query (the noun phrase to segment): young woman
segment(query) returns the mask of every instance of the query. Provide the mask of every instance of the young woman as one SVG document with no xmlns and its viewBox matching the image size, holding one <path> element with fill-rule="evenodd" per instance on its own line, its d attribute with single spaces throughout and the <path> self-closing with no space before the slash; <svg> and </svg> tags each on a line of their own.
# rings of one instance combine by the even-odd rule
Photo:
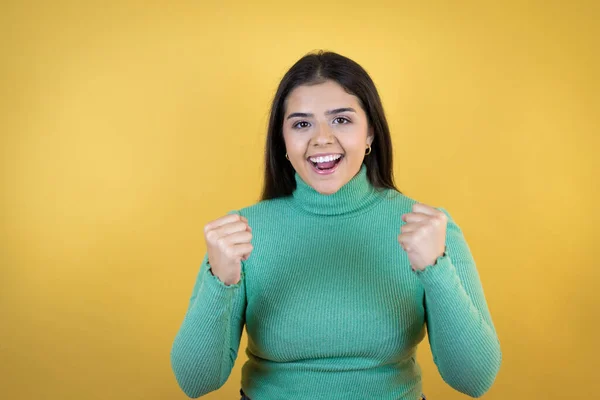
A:
<svg viewBox="0 0 600 400">
<path fill-rule="evenodd" d="M 339 54 L 321 51 L 301 57 L 283 77 L 273 101 L 267 135 L 264 191 L 261 201 L 209 222 L 204 228 L 207 250 L 193 289 L 187 312 L 173 344 L 170 361 L 179 385 L 188 396 L 195 398 L 220 388 L 229 377 L 237 356 L 244 324 L 248 334 L 247 361 L 242 368 L 241 399 L 264 400 L 287 399 L 423 399 L 420 367 L 416 360 L 417 345 L 424 339 L 426 327 L 435 363 L 444 381 L 456 390 L 476 398 L 485 393 L 494 381 L 501 363 L 501 350 L 473 257 L 460 228 L 445 209 L 419 203 L 394 188 L 391 139 L 383 108 L 373 81 L 359 64 Z"/>
</svg>

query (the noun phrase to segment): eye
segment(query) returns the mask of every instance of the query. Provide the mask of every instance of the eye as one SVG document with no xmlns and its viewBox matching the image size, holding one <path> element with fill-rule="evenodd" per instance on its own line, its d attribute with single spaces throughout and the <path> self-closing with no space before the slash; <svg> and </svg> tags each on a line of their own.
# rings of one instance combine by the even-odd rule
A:
<svg viewBox="0 0 600 400">
<path fill-rule="evenodd" d="M 344 117 L 337 117 L 333 120 L 335 121 L 339 120 L 346 121 L 341 123 L 342 124 L 350 123 L 351 121 L 348 119 Z"/>
<path fill-rule="evenodd" d="M 298 122 L 292 126 L 292 127 L 296 129 L 300 129 L 305 127 L 307 126 L 300 126 L 300 124 L 308 124 L 308 122 L 304 121 L 300 121 Z"/>
</svg>

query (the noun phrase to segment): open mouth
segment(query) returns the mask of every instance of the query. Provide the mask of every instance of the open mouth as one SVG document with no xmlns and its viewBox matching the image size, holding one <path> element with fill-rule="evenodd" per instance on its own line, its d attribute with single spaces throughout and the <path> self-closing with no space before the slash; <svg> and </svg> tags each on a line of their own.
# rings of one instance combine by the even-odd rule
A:
<svg viewBox="0 0 600 400">
<path fill-rule="evenodd" d="M 327 157 L 321 158 L 316 162 L 311 160 L 310 158 L 307 160 L 311 165 L 314 171 L 320 174 L 325 174 L 334 172 L 341 161 L 344 157 L 343 155 L 339 154 L 333 157 Z"/>
</svg>

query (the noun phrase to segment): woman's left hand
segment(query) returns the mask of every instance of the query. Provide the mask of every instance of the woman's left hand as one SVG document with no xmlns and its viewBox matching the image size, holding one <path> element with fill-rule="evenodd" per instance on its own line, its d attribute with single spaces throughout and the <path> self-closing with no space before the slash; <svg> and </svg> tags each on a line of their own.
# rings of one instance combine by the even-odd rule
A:
<svg viewBox="0 0 600 400">
<path fill-rule="evenodd" d="M 446 238 L 447 218 L 446 214 L 436 208 L 420 203 L 415 203 L 412 208 L 412 212 L 408 213 L 402 215 L 402 220 L 407 223 L 401 227 L 401 233 L 398 237 L 398 242 L 407 254 L 413 270 L 424 270 L 426 266 L 431 265 L 436 261 L 436 259 L 444 254 Z"/>
</svg>

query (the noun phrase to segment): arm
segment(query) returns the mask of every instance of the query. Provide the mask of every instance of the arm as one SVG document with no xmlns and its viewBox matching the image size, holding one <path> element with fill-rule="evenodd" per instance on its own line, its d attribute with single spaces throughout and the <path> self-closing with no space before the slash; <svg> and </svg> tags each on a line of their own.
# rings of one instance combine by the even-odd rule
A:
<svg viewBox="0 0 600 400">
<path fill-rule="evenodd" d="M 430 345 L 435 363 L 444 381 L 455 389 L 472 397 L 479 397 L 489 390 L 495 379 L 500 367 L 502 356 L 499 341 L 490 315 L 474 260 L 461 230 L 444 208 L 437 208 L 446 214 L 448 218 L 446 242 L 446 253 L 437 259 L 436 263 L 416 272 L 425 290 L 425 299 L 426 321 Z"/>
<path fill-rule="evenodd" d="M 179 386 L 190 398 L 196 398 L 219 388 L 225 383 L 231 372 L 238 353 L 244 322 L 246 304 L 243 262 L 240 281 L 233 285 L 226 285 L 211 273 L 206 253 L 196 281 L 185 317 L 173 343 L 170 355 L 172 368 Z"/>
</svg>

